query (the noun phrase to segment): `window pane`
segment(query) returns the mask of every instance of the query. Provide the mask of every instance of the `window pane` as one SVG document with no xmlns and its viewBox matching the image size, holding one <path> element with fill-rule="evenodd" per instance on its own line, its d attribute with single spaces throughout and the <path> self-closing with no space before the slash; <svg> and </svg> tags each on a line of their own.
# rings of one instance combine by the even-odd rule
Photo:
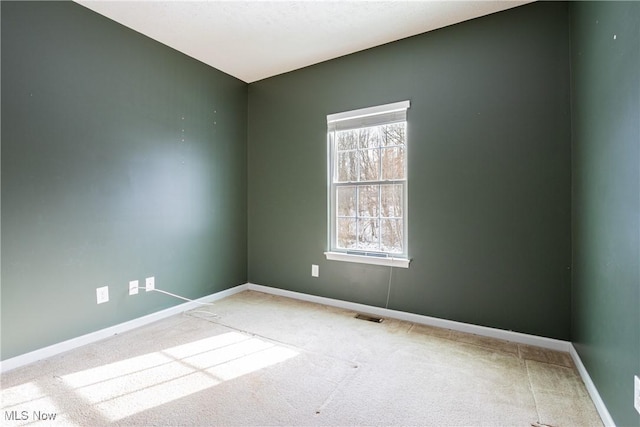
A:
<svg viewBox="0 0 640 427">
<path fill-rule="evenodd" d="M 402 122 L 400 123 L 395 123 L 383 126 L 381 126 L 381 146 L 405 145 L 406 137 L 406 122 Z"/>
<path fill-rule="evenodd" d="M 408 163 L 406 147 L 407 130 L 406 113 L 410 103 L 404 102 L 327 115 L 329 149 L 331 173 L 330 177 L 331 249 L 342 251 L 357 251 L 395 254 L 406 254 L 406 235 L 403 228 L 406 224 L 406 184 Z"/>
<path fill-rule="evenodd" d="M 337 218 L 337 236 L 336 243 L 338 248 L 347 249 L 356 249 L 356 220 L 348 218 Z"/>
<path fill-rule="evenodd" d="M 379 138 L 379 131 L 377 125 L 376 127 L 372 127 L 362 128 L 355 131 L 359 133 L 359 148 L 364 149 L 371 148 L 375 148 L 379 147 L 380 143 Z"/>
<path fill-rule="evenodd" d="M 349 216 L 355 218 L 356 214 L 356 187 L 352 186 L 346 187 L 337 187 L 337 215 L 342 217 Z"/>
<path fill-rule="evenodd" d="M 405 151 L 404 147 L 382 148 L 382 179 L 405 179 Z"/>
<path fill-rule="evenodd" d="M 403 239 L 403 221 L 400 219 L 381 219 L 382 226 L 381 233 L 381 250 L 386 252 L 397 253 L 402 253 L 403 251 L 402 245 Z"/>
<path fill-rule="evenodd" d="M 357 180 L 357 156 L 356 151 L 349 151 L 345 152 L 338 152 L 337 155 L 336 165 L 337 177 L 337 182 L 348 182 Z"/>
<path fill-rule="evenodd" d="M 341 131 L 336 132 L 336 146 L 337 150 L 350 150 L 358 148 L 358 130 L 357 129 L 353 130 Z"/>
<path fill-rule="evenodd" d="M 379 217 L 379 185 L 358 186 L 358 216 L 363 217 Z"/>
<path fill-rule="evenodd" d="M 381 185 L 381 216 L 388 218 L 399 218 L 403 217 L 403 184 L 393 184 L 391 185 Z"/>
<path fill-rule="evenodd" d="M 380 172 L 380 150 L 376 148 L 374 149 L 368 149 L 359 151 L 360 155 L 359 157 L 360 161 L 360 181 L 364 181 L 379 180 Z"/>
<path fill-rule="evenodd" d="M 380 251 L 379 238 L 379 229 L 380 221 L 377 219 L 360 219 L 358 222 L 359 229 L 358 240 L 358 249 L 369 251 Z"/>
</svg>

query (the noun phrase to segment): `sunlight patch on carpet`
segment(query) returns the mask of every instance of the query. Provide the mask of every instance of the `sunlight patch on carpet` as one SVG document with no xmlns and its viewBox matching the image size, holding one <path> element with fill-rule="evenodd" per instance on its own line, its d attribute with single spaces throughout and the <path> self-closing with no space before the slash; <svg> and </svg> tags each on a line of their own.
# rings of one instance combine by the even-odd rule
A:
<svg viewBox="0 0 640 427">
<path fill-rule="evenodd" d="M 230 332 L 216 336 L 76 372 L 61 377 L 65 386 L 74 392 L 94 409 L 110 421 L 117 421 L 140 412 L 168 403 L 215 386 L 221 383 L 285 361 L 298 355 L 296 351 L 273 343 L 237 332 Z M 12 398 L 14 404 L 26 403 L 25 396 L 46 398 L 29 384 L 14 387 Z"/>
<path fill-rule="evenodd" d="M 53 415 L 54 421 L 60 410 L 55 403 L 40 386 L 31 382 L 8 388 L 3 388 L 1 394 L 2 412 L 2 416 L 1 420 L 5 422 L 11 422 L 11 425 L 24 425 L 32 422 L 42 416 L 48 417 L 49 414 Z"/>
</svg>

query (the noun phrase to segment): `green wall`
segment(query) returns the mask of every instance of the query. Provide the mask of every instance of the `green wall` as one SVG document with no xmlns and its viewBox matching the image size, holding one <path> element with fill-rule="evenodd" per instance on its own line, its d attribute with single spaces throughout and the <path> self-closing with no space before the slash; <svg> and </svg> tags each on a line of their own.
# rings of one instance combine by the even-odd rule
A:
<svg viewBox="0 0 640 427">
<path fill-rule="evenodd" d="M 1 360 L 166 308 L 180 302 L 159 294 L 127 295 L 128 281 L 155 275 L 158 287 L 195 299 L 246 281 L 383 307 L 392 284 L 388 308 L 573 341 L 617 425 L 640 425 L 632 404 L 633 374 L 640 374 L 640 4 L 619 2 L 534 3 L 247 85 L 71 2 L 2 2 L 2 169 Z M 407 99 L 413 103 L 409 112 L 409 270 L 324 260 L 327 243 L 326 114 Z M 110 286 L 110 303 L 95 305 L 95 287 Z M 320 278 L 310 277 L 311 264 L 320 264 Z"/>
<path fill-rule="evenodd" d="M 72 2 L 1 2 L 2 19 L 2 360 L 172 306 L 182 302 L 157 293 L 128 296 L 128 281 L 155 275 L 157 287 L 195 299 L 247 281 L 246 185 L 247 84 L 204 65 Z M 96 306 L 95 288 L 109 285 L 110 302 Z"/>
<path fill-rule="evenodd" d="M 249 85 L 248 157 L 249 217 L 249 280 L 253 283 L 384 307 L 391 275 L 389 308 L 420 314 L 566 340 L 570 338 L 571 281 L 569 43 L 568 8 L 566 3 L 534 3 L 257 82 Z M 327 248 L 327 175 L 326 114 L 408 99 L 412 102 L 408 113 L 409 155 L 409 254 L 413 261 L 408 269 L 326 261 L 323 253 Z M 311 264 L 320 265 L 320 278 L 311 278 Z"/>
<path fill-rule="evenodd" d="M 571 5 L 573 168 L 573 260 L 574 265 L 572 341 L 616 424 L 620 426 L 640 426 L 640 416 L 633 408 L 633 375 L 640 375 L 640 2 L 576 2 Z"/>
</svg>

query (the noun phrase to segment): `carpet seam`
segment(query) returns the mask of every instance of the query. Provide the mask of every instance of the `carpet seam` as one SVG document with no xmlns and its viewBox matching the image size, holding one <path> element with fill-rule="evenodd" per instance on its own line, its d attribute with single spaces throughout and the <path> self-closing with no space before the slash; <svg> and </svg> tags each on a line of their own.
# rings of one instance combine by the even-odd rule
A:
<svg viewBox="0 0 640 427">
<path fill-rule="evenodd" d="M 527 377 L 528 379 L 531 392 L 534 402 L 534 407 L 535 405 L 537 419 L 536 422 L 538 423 L 542 423 L 540 414 L 539 407 L 535 392 L 531 378 L 531 373 L 528 365 L 528 360 L 524 359 L 523 359 L 525 363 L 525 368 L 527 372 Z"/>
</svg>

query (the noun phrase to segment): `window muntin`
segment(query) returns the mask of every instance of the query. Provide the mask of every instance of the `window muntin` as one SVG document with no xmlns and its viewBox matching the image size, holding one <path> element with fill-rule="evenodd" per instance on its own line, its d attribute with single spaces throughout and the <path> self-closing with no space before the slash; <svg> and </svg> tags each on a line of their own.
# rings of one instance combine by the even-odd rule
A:
<svg viewBox="0 0 640 427">
<path fill-rule="evenodd" d="M 407 230 L 406 214 L 407 200 L 407 137 L 406 110 L 409 106 L 409 101 L 332 115 L 328 116 L 329 139 L 330 221 L 330 251 L 372 256 L 384 256 L 406 258 Z"/>
</svg>

